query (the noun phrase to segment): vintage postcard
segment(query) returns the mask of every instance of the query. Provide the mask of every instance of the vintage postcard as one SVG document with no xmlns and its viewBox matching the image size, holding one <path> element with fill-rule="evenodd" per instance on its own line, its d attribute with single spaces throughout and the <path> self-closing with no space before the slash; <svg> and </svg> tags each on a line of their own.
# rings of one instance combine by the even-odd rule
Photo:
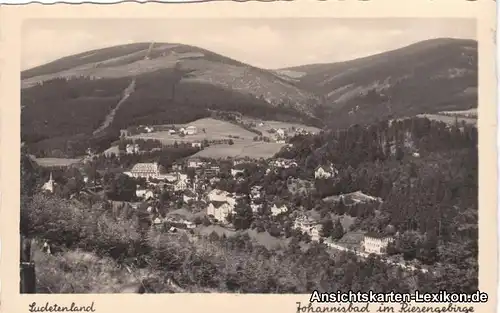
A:
<svg viewBox="0 0 500 313">
<path fill-rule="evenodd" d="M 1 311 L 8 313 L 33 312 L 394 312 L 494 312 L 497 302 L 497 191 L 495 39 L 495 1 L 369 1 L 216 2 L 175 4 L 44 5 L 38 4 L 0 7 L 1 75 L 1 245 Z"/>
</svg>

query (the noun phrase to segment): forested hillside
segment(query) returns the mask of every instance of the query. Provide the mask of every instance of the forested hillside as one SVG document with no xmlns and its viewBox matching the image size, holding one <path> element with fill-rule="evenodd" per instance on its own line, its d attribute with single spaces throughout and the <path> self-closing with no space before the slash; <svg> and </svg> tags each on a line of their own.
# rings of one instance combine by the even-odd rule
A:
<svg viewBox="0 0 500 313">
<path fill-rule="evenodd" d="M 357 123 L 368 124 L 381 120 L 398 117 L 410 117 L 422 113 L 434 113 L 442 111 L 465 110 L 477 107 L 477 78 L 478 68 L 477 41 L 445 38 L 440 38 L 419 42 L 399 49 L 349 61 L 336 63 L 307 65 L 286 69 L 297 74 L 298 86 L 316 93 L 323 98 L 323 106 L 317 109 L 316 115 L 321 116 L 330 126 L 338 128 L 347 127 Z"/>
<path fill-rule="evenodd" d="M 266 174 L 266 163 L 259 162 L 248 165 L 243 176 L 237 180 L 228 174 L 217 186 L 223 190 L 248 194 L 251 187 L 258 185 L 264 190 L 264 203 L 285 202 L 291 210 L 282 216 L 273 217 L 265 209 L 252 215 L 248 204 L 239 205 L 232 219 L 238 231 L 265 231 L 277 238 L 286 238 L 290 244 L 276 251 L 257 244 L 244 234 L 228 237 L 215 234 L 194 240 L 151 229 L 148 214 L 141 210 L 115 210 L 98 198 L 77 201 L 39 194 L 34 187 L 41 172 L 24 156 L 22 166 L 23 197 L 21 211 L 21 230 L 25 235 L 49 240 L 63 252 L 55 256 L 46 257 L 39 267 L 48 268 L 55 265 L 74 267 L 69 255 L 75 251 L 83 251 L 106 258 L 88 266 L 94 271 L 106 273 L 102 279 L 77 287 L 82 292 L 91 292 L 111 284 L 112 268 L 120 264 L 126 264 L 148 274 L 157 292 L 168 292 L 167 278 L 174 277 L 187 290 L 194 292 L 303 293 L 313 291 L 357 290 L 392 291 L 436 291 L 440 290 L 474 292 L 478 285 L 478 169 L 477 128 L 459 124 L 451 126 L 423 118 L 414 118 L 390 123 L 384 122 L 367 126 L 354 126 L 342 131 L 295 137 L 293 146 L 283 150 L 279 156 L 296 160 L 300 166 Z M 342 216 L 354 221 L 347 231 L 373 231 L 391 234 L 396 240 L 389 248 L 388 254 L 430 269 L 429 273 L 407 272 L 383 263 L 376 256 L 364 260 L 341 251 L 331 251 L 324 244 L 311 242 L 306 236 L 291 230 L 293 220 L 300 210 L 315 212 L 325 218 L 331 215 Z M 316 166 L 331 162 L 340 172 L 335 178 L 315 180 L 311 192 L 296 193 L 289 190 L 291 180 L 309 180 Z M 326 196 L 359 191 L 382 199 L 381 203 L 325 203 Z M 69 283 L 76 278 L 69 272 L 57 276 L 46 274 L 41 281 L 41 288 L 48 288 L 57 292 L 72 292 L 63 281 Z M 165 193 L 163 211 L 175 210 L 175 205 L 169 203 L 174 195 Z"/>
</svg>

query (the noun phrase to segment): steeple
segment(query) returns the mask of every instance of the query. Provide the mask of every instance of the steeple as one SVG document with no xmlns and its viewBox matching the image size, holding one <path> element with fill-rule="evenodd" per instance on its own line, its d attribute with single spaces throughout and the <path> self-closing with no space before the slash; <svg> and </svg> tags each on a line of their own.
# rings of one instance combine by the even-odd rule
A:
<svg viewBox="0 0 500 313">
<path fill-rule="evenodd" d="M 43 185 L 42 189 L 50 192 L 54 192 L 54 182 L 52 174 L 52 171 L 50 174 L 49 180 Z"/>
</svg>

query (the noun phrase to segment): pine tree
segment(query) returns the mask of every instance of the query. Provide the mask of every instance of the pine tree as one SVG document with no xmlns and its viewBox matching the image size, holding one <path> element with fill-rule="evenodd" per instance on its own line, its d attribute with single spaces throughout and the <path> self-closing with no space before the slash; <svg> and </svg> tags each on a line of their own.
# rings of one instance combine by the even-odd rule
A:
<svg viewBox="0 0 500 313">
<path fill-rule="evenodd" d="M 342 238 L 344 234 L 344 230 L 339 218 L 338 217 L 335 223 L 334 223 L 332 232 L 331 236 L 333 240 L 337 240 Z"/>
<path fill-rule="evenodd" d="M 329 218 L 328 218 L 324 220 L 323 219 L 321 231 L 320 233 L 321 237 L 325 237 L 327 238 L 333 235 L 334 226 L 333 221 Z"/>
</svg>

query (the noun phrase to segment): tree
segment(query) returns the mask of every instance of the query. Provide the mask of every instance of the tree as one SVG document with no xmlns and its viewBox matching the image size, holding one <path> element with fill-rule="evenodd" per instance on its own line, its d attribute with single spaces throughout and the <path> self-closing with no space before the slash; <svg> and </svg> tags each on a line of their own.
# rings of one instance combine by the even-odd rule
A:
<svg viewBox="0 0 500 313">
<path fill-rule="evenodd" d="M 231 139 L 229 139 L 228 143 L 229 145 L 233 145 L 234 143 L 235 142 Z"/>
<path fill-rule="evenodd" d="M 405 260 L 413 260 L 417 256 L 417 252 L 419 249 L 419 245 L 418 238 L 415 233 L 411 232 L 406 232 L 399 238 L 398 243 L 398 250 L 400 250 Z"/>
<path fill-rule="evenodd" d="M 339 215 L 342 215 L 346 213 L 347 209 L 346 204 L 345 206 L 343 198 L 338 201 L 338 202 L 335 207 L 335 213 Z"/>
<path fill-rule="evenodd" d="M 334 224 L 332 220 L 329 218 L 322 220 L 322 226 L 321 231 L 320 233 L 321 237 L 325 237 L 327 238 L 331 236 L 332 236 L 334 228 Z"/>
<path fill-rule="evenodd" d="M 339 218 L 338 217 L 333 226 L 333 228 L 331 236 L 333 240 L 338 240 L 342 238 L 344 234 L 344 230 Z"/>
<path fill-rule="evenodd" d="M 253 213 L 251 208 L 247 203 L 240 201 L 239 201 L 236 206 L 235 211 L 231 218 L 232 219 L 232 223 L 237 230 L 242 229 L 248 229 L 250 226 L 253 220 Z"/>
<path fill-rule="evenodd" d="M 130 201 L 134 199 L 136 195 L 136 184 L 135 180 L 124 174 L 119 174 L 115 175 L 113 174 L 107 173 L 104 178 L 104 187 L 105 193 L 108 198 L 112 200 L 119 201 Z"/>
<path fill-rule="evenodd" d="M 431 232 L 427 233 L 424 241 L 418 252 L 417 258 L 425 264 L 430 265 L 435 263 L 438 259 L 438 239 L 435 233 Z"/>
</svg>

